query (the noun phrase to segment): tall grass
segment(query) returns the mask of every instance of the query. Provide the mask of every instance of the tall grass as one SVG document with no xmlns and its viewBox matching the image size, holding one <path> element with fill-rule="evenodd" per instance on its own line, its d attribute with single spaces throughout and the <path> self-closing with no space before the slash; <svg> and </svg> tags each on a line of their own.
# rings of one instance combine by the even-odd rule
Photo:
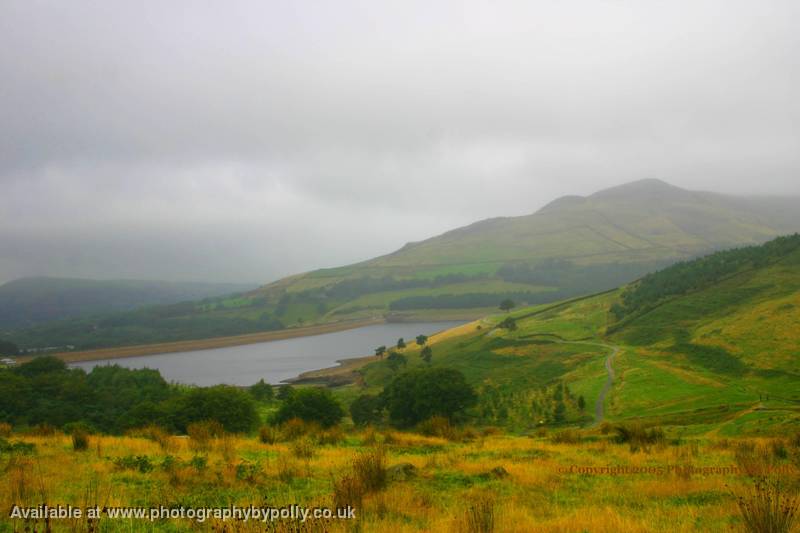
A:
<svg viewBox="0 0 800 533">
<path fill-rule="evenodd" d="M 751 489 L 737 496 L 737 502 L 742 520 L 748 532 L 753 533 L 788 533 L 792 531 L 800 504 L 798 497 L 789 493 L 777 482 L 762 477 L 755 480 L 754 485 Z"/>
</svg>

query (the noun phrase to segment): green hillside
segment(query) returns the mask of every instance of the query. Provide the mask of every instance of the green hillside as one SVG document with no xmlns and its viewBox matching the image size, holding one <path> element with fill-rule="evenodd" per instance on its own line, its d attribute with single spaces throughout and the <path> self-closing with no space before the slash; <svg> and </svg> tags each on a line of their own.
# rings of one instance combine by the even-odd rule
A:
<svg viewBox="0 0 800 533">
<path fill-rule="evenodd" d="M 564 302 L 521 309 L 509 314 L 491 316 L 434 337 L 429 344 L 433 354 L 430 365 L 458 368 L 481 390 L 479 412 L 484 422 L 522 430 L 560 422 L 590 425 L 599 421 L 595 407 L 608 376 L 605 361 L 612 352 L 613 383 L 599 408 L 605 421 L 637 420 L 667 426 L 682 426 L 685 433 L 717 432 L 722 435 L 776 432 L 800 427 L 800 235 L 779 238 L 762 245 L 725 251 L 669 267 L 621 289 Z M 416 345 L 362 368 L 364 392 L 378 392 L 398 371 L 425 364 Z"/>
<path fill-rule="evenodd" d="M 504 298 L 522 305 L 544 304 L 617 287 L 674 262 L 732 246 L 761 243 L 781 234 L 800 230 L 800 214 L 794 208 L 797 198 L 744 198 L 684 190 L 657 180 L 643 180 L 581 197 L 563 197 L 528 216 L 488 219 L 418 243 L 412 243 L 391 254 L 346 267 L 319 270 L 286 278 L 239 296 L 210 298 L 204 301 L 59 322 L 11 332 L 8 336 L 23 347 L 74 345 L 79 348 L 104 347 L 234 335 L 305 325 L 364 319 L 413 320 L 472 318 L 491 313 Z"/>
</svg>

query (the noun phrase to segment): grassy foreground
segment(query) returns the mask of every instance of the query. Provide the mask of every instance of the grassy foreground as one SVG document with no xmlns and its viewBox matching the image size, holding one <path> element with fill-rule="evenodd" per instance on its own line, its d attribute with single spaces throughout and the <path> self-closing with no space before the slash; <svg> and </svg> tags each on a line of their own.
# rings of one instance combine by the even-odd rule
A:
<svg viewBox="0 0 800 533">
<path fill-rule="evenodd" d="M 398 432 L 319 430 L 292 424 L 282 432 L 265 427 L 261 438 L 234 436 L 211 438 L 168 436 L 155 431 L 136 437 L 90 436 L 86 450 L 75 450 L 69 437 L 59 433 L 45 436 L 11 435 L 7 441 L 34 444 L 33 451 L 20 444 L 0 455 L 0 531 L 47 531 L 45 522 L 8 518 L 11 506 L 59 505 L 114 507 L 119 506 L 217 507 L 257 505 L 356 506 L 356 520 L 277 521 L 271 524 L 210 520 L 200 523 L 186 519 L 146 520 L 101 518 L 97 520 L 51 520 L 52 531 L 265 531 L 334 531 L 392 532 L 440 531 L 467 532 L 635 532 L 746 531 L 737 501 L 756 502 L 753 492 L 756 476 L 765 473 L 782 484 L 782 493 L 797 493 L 800 439 L 681 439 L 653 434 L 628 435 L 626 442 L 608 428 L 579 432 L 574 430 L 517 437 L 489 430 L 437 429 L 445 438 Z"/>
</svg>

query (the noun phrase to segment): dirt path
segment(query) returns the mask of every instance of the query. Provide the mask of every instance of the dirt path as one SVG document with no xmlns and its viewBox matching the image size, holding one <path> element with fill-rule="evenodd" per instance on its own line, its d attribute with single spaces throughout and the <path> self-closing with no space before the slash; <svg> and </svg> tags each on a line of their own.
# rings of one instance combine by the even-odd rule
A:
<svg viewBox="0 0 800 533">
<path fill-rule="evenodd" d="M 620 351 L 620 347 L 613 345 L 603 343 L 584 341 L 573 341 L 564 340 L 556 342 L 566 344 L 579 344 L 595 346 L 599 346 L 611 350 L 605 361 L 605 368 L 607 372 L 607 379 L 595 403 L 595 421 L 593 426 L 597 426 L 603 421 L 604 415 L 604 405 L 605 399 L 613 384 L 615 374 L 612 364 L 613 360 Z"/>
</svg>

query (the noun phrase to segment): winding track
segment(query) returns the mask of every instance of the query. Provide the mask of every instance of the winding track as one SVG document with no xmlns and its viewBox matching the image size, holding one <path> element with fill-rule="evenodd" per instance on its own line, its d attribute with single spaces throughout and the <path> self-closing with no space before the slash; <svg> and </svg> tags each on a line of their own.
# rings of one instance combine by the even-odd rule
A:
<svg viewBox="0 0 800 533">
<path fill-rule="evenodd" d="M 600 346 L 611 350 L 605 361 L 605 366 L 607 373 L 607 379 L 595 403 L 595 420 L 593 427 L 598 425 L 603 421 L 604 415 L 604 405 L 605 399 L 613 384 L 615 374 L 612 364 L 613 360 L 620 350 L 619 346 L 602 343 L 583 341 L 574 341 L 562 340 L 557 342 L 565 344 L 579 344 L 596 346 Z"/>
</svg>

